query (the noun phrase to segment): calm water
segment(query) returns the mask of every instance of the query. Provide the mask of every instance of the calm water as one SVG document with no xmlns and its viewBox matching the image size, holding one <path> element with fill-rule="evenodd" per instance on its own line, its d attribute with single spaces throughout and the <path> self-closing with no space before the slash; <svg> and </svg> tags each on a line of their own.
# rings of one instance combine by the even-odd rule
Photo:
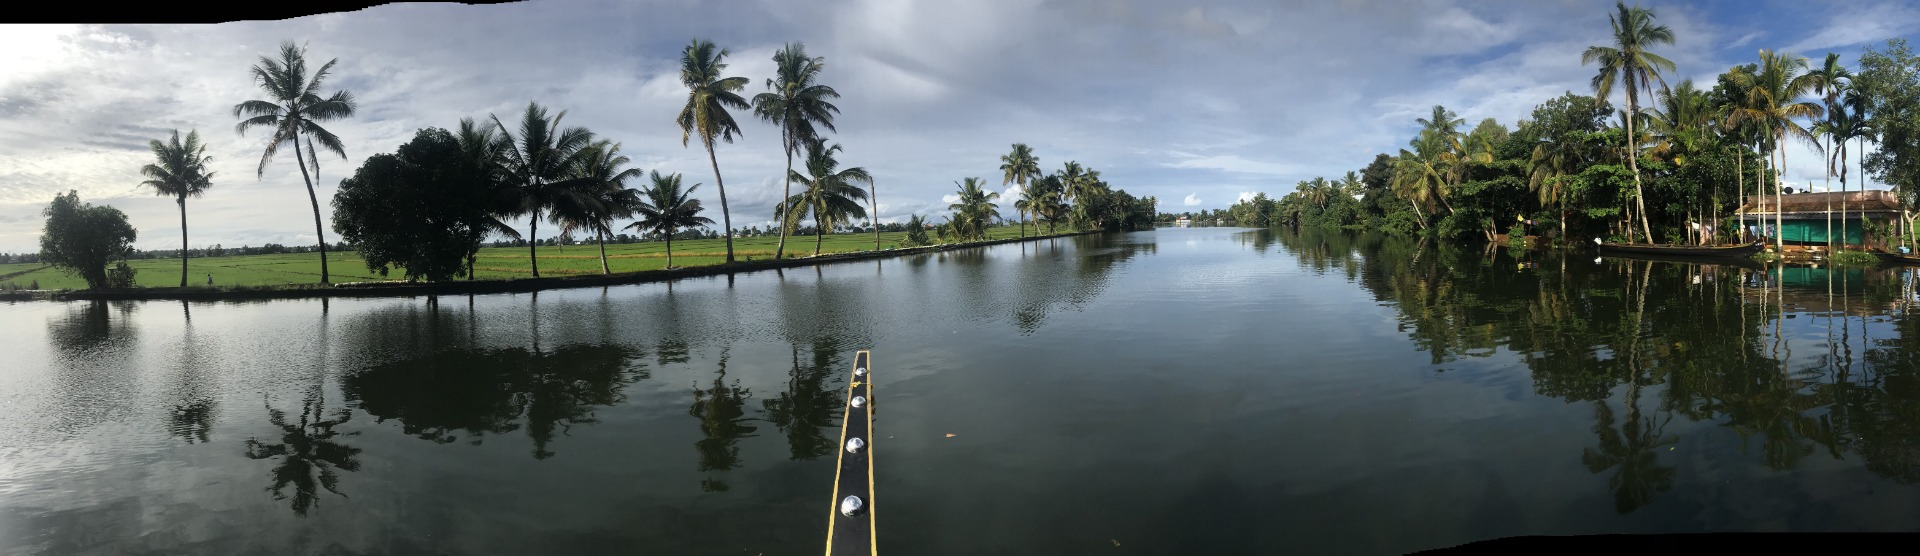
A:
<svg viewBox="0 0 1920 556">
<path fill-rule="evenodd" d="M 1914 531 L 1920 520 L 1920 324 L 1907 271 L 1743 268 L 1520 254 L 1362 236 L 1216 229 L 1173 229 L 660 284 L 476 297 L 232 303 L 90 302 L 1 304 L 0 554 L 243 553 L 300 554 L 525 553 L 814 554 L 823 548 L 844 382 L 856 349 L 874 350 L 879 544 L 889 554 L 1401 553 L 1511 535 L 1713 531 Z"/>
</svg>

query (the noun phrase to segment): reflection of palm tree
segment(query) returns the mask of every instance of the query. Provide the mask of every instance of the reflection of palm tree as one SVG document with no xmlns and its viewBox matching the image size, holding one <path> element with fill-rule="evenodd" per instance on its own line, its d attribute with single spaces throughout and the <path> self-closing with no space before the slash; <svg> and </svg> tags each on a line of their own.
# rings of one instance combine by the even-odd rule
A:
<svg viewBox="0 0 1920 556">
<path fill-rule="evenodd" d="M 828 440 L 824 431 L 834 425 L 835 410 L 840 409 L 842 402 L 837 389 L 827 388 L 824 383 L 840 362 L 838 342 L 831 338 L 822 338 L 815 341 L 813 365 L 803 369 L 794 351 L 788 390 L 776 398 L 762 401 L 769 420 L 787 435 L 792 460 L 809 460 L 833 453 L 835 445 Z"/>
<path fill-rule="evenodd" d="M 746 399 L 751 396 L 750 391 L 739 386 L 737 379 L 732 387 L 725 383 L 725 357 L 724 352 L 720 361 L 720 370 L 710 390 L 695 390 L 695 399 L 689 410 L 689 415 L 699 419 L 704 438 L 695 443 L 700 456 L 699 471 L 726 471 L 740 464 L 738 442 L 741 438 L 751 437 L 756 428 L 746 424 L 744 407 Z M 724 490 L 724 483 L 710 484 L 708 490 Z"/>
<path fill-rule="evenodd" d="M 1674 443 L 1676 439 L 1662 436 L 1666 423 L 1672 419 L 1670 415 L 1657 426 L 1650 419 L 1643 420 L 1633 396 L 1627 400 L 1627 417 L 1618 430 L 1613 428 L 1613 412 L 1605 401 L 1596 401 L 1594 432 L 1599 436 L 1599 448 L 1584 448 L 1581 460 L 1595 474 L 1614 468 L 1618 468 L 1609 481 L 1609 487 L 1615 494 L 1617 511 L 1623 515 L 1650 503 L 1655 495 L 1671 489 L 1675 475 L 1675 467 L 1660 465 L 1655 451 L 1658 447 Z"/>
<path fill-rule="evenodd" d="M 315 393 L 306 399 L 298 424 L 287 423 L 284 412 L 268 406 L 270 421 L 283 432 L 279 444 L 266 444 L 253 439 L 246 440 L 246 456 L 251 459 L 283 458 L 272 470 L 274 485 L 266 490 L 274 493 L 274 500 L 287 499 L 282 490 L 290 483 L 296 488 L 291 508 L 302 517 L 317 500 L 315 496 L 316 472 L 318 485 L 330 492 L 343 496 L 337 489 L 338 477 L 334 470 L 358 471 L 359 463 L 354 457 L 361 449 L 348 447 L 333 440 L 340 434 L 333 428 L 350 420 L 351 411 L 344 408 L 335 413 L 332 420 L 324 420 L 324 401 Z"/>
</svg>

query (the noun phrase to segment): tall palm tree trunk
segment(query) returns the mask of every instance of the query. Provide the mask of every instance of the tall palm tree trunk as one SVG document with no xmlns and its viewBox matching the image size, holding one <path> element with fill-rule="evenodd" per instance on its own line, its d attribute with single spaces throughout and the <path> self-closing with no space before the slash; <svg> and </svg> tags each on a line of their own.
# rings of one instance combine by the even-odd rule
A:
<svg viewBox="0 0 1920 556">
<path fill-rule="evenodd" d="M 1736 197 L 1744 197 L 1744 180 L 1743 157 L 1744 145 L 1739 151 L 1736 151 Z M 1751 211 L 1739 212 L 1741 230 L 1740 235 L 1744 241 L 1747 232 L 1747 213 Z M 1741 208 L 1745 207 L 1744 198 L 1736 205 Z"/>
<path fill-rule="evenodd" d="M 735 262 L 732 228 L 730 222 L 730 213 L 724 187 L 724 183 L 719 170 L 714 152 L 713 141 L 709 138 L 704 141 L 709 153 L 710 163 L 715 173 L 717 187 L 719 191 L 723 212 L 723 221 L 726 250 L 726 257 L 725 262 L 730 264 Z"/>
<path fill-rule="evenodd" d="M 180 287 L 187 287 L 188 280 L 187 221 L 185 207 L 185 194 L 178 196 L 177 201 L 180 209 L 182 230 L 182 241 L 181 260 L 182 268 L 181 283 Z"/>
<path fill-rule="evenodd" d="M 1831 166 L 1829 166 L 1826 176 L 1826 191 L 1828 198 L 1826 219 L 1827 221 L 1827 244 L 1828 250 L 1831 254 L 1834 248 L 1834 244 L 1832 228 L 1831 199 L 1831 179 L 1832 175 Z M 1829 138 L 1822 150 L 1829 152 L 1831 151 L 1831 142 Z M 1845 222 L 1843 213 L 1842 218 L 1842 228 L 1844 233 Z M 1842 244 L 1844 247 L 1844 240 Z"/>
<path fill-rule="evenodd" d="M 596 230 L 596 235 L 599 242 L 599 248 L 603 271 L 603 275 L 610 274 L 610 269 L 608 263 L 605 247 L 605 235 L 603 231 Z"/>
<path fill-rule="evenodd" d="M 321 262 L 321 284 L 329 284 L 329 278 L 326 245 L 324 238 L 320 210 L 311 177 L 306 169 L 306 160 L 301 150 L 298 132 L 296 130 L 293 143 L 296 153 L 296 160 L 302 174 L 313 210 L 314 219 Z"/>
<path fill-rule="evenodd" d="M 877 192 L 872 180 L 869 180 L 870 192 L 869 198 L 874 229 L 875 245 L 874 250 L 877 251 L 881 249 L 881 240 L 877 208 Z"/>
<path fill-rule="evenodd" d="M 776 250 L 776 260 L 782 258 L 790 223 L 787 211 L 782 211 L 780 225 L 781 229 Z M 786 147 L 787 163 L 787 171 L 780 177 L 783 184 L 783 192 L 782 199 L 791 198 L 791 182 L 788 178 L 792 173 L 792 163 L 793 151 L 790 144 Z M 783 136 L 788 132 L 783 123 Z M 716 175 L 718 174 L 716 162 Z M 723 201 L 723 212 L 724 210 L 724 199 Z"/>
<path fill-rule="evenodd" d="M 816 244 L 813 256 L 819 256 L 821 251 L 823 241 L 826 234 L 831 227 L 830 223 L 816 218 L 816 222 L 818 229 L 816 235 Z M 816 211 L 821 210 L 817 208 Z"/>
<path fill-rule="evenodd" d="M 1776 229 L 1775 231 L 1777 251 L 1784 257 L 1783 200 L 1783 188 L 1779 182 L 1779 174 L 1784 168 L 1784 152 L 1783 145 L 1776 145 L 1775 152 L 1779 157 L 1779 164 L 1774 165 L 1774 183 L 1776 191 L 1775 198 L 1776 203 L 1774 208 Z"/>
<path fill-rule="evenodd" d="M 666 238 L 666 264 L 665 268 L 672 269 L 671 258 L 671 243 L 673 234 L 673 230 L 670 226 L 667 230 Z"/>
<path fill-rule="evenodd" d="M 532 275 L 535 279 L 539 277 L 537 262 L 537 224 L 540 212 L 537 208 L 531 212 L 533 213 L 530 219 L 530 231 L 528 237 L 528 244 L 530 252 L 530 263 L 532 270 Z"/>
<path fill-rule="evenodd" d="M 1637 106 L 1632 96 L 1629 96 L 1628 116 L 1624 118 L 1626 124 L 1627 138 L 1626 156 L 1635 181 L 1635 200 L 1642 230 L 1649 243 L 1655 243 L 1651 234 L 1644 203 L 1644 197 L 1641 176 L 1637 166 L 1637 151 L 1634 130 L 1633 114 L 1637 114 Z M 1631 243 L 1631 231 L 1628 237 Z"/>
</svg>

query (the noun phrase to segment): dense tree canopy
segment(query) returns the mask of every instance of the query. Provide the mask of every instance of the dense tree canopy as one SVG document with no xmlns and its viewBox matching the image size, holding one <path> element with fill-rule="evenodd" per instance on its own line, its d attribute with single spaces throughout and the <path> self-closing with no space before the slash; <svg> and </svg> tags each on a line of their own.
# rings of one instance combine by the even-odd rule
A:
<svg viewBox="0 0 1920 556">
<path fill-rule="evenodd" d="M 392 267 L 401 267 L 407 280 L 443 281 L 466 275 L 465 259 L 473 247 L 477 229 L 484 228 L 491 217 L 494 182 L 466 157 L 456 137 L 444 128 L 420 129 L 414 138 L 393 153 L 374 154 L 349 178 L 344 180 L 333 200 L 334 226 L 345 239 L 357 246 L 369 269 L 385 277 Z"/>
<path fill-rule="evenodd" d="M 123 261 L 131 252 L 137 233 L 122 211 L 110 206 L 97 206 L 81 202 L 76 190 L 58 196 L 42 213 L 47 217 L 40 240 L 41 250 L 39 257 L 43 263 L 72 271 L 86 281 L 90 289 L 132 286 L 128 283 L 115 284 L 110 281 L 107 266 L 116 261 Z"/>
</svg>

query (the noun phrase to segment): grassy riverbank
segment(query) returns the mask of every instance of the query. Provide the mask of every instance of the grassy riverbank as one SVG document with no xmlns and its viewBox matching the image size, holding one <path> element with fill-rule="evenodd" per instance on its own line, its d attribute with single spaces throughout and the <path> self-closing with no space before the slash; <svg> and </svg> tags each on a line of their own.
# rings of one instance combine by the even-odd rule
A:
<svg viewBox="0 0 1920 556">
<path fill-rule="evenodd" d="M 189 258 L 189 290 L 196 294 L 290 292 L 318 290 L 319 262 L 315 253 Z M 609 267 L 619 282 L 642 282 L 657 274 L 659 279 L 705 274 L 722 270 L 725 254 L 724 239 L 675 241 L 673 253 L 674 271 L 663 272 L 666 262 L 664 241 L 606 246 Z M 570 282 L 602 278 L 598 245 L 582 245 L 539 248 L 542 287 L 563 287 Z M 787 252 L 780 265 L 772 264 L 777 238 L 735 238 L 736 267 L 748 270 L 805 264 L 813 252 L 815 237 L 789 237 Z M 477 280 L 485 290 L 510 282 L 525 283 L 532 277 L 526 247 L 482 248 L 475 261 Z M 0 276 L 13 275 L 0 282 L 0 289 L 10 289 L 8 284 L 22 288 L 37 282 L 40 290 L 82 290 L 86 284 L 78 277 L 67 271 L 30 264 L 0 265 Z M 137 289 L 127 293 L 178 291 L 178 259 L 135 260 Z M 405 284 L 396 270 L 388 279 L 367 271 L 364 262 L 353 252 L 327 254 L 335 287 L 356 283 Z M 873 234 L 830 234 L 822 240 L 821 251 L 824 260 L 841 260 L 846 255 L 873 253 Z M 990 228 L 986 243 L 1017 239 L 1022 236 L 1016 225 Z M 882 250 L 899 249 L 906 238 L 904 231 L 880 234 Z M 210 272 L 215 283 L 209 288 L 204 281 Z"/>
</svg>

